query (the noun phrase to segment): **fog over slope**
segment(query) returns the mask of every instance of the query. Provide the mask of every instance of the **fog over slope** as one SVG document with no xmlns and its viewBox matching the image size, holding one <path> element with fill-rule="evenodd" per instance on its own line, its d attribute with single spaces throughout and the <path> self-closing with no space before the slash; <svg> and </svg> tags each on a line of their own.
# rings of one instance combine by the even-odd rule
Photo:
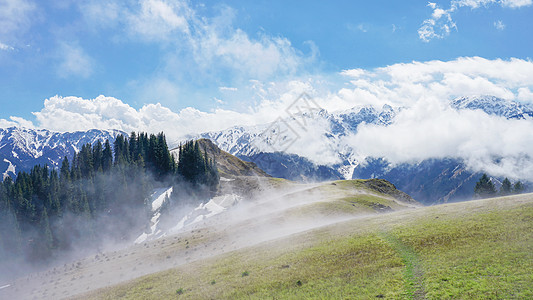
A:
<svg viewBox="0 0 533 300">
<path fill-rule="evenodd" d="M 341 181 L 317 184 L 295 184 L 283 180 L 257 177 L 238 177 L 223 183 L 228 188 L 255 185 L 259 187 L 254 193 L 254 197 L 247 197 L 209 218 L 202 218 L 171 235 L 165 235 L 157 239 L 140 243 L 121 250 L 99 253 L 80 260 L 65 262 L 49 270 L 33 274 L 15 281 L 7 281 L 0 284 L 7 287 L 0 290 L 0 297 L 16 297 L 44 299 L 54 299 L 67 297 L 187 263 L 191 261 L 202 259 L 329 224 L 377 213 L 418 207 L 417 203 L 404 194 L 395 190 L 390 184 L 380 181 Z"/>
</svg>

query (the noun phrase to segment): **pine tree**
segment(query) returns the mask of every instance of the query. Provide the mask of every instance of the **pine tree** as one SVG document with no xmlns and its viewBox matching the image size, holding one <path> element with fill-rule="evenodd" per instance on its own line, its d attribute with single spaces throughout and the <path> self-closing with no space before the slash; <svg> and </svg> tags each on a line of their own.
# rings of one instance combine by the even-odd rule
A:
<svg viewBox="0 0 533 300">
<path fill-rule="evenodd" d="M 40 223 L 41 235 L 45 246 L 46 246 L 48 250 L 52 249 L 54 242 L 52 232 L 50 226 L 49 219 L 46 208 L 44 208 L 42 212 Z"/>
<path fill-rule="evenodd" d="M 93 155 L 92 153 L 94 167 L 94 171 L 96 172 L 100 169 L 104 170 L 103 169 L 103 146 L 101 141 L 99 139 L 93 148 Z"/>
<path fill-rule="evenodd" d="M 483 174 L 479 181 L 477 182 L 475 187 L 474 190 L 475 196 L 479 198 L 485 198 L 492 197 L 496 195 L 496 190 L 494 185 L 490 179 L 487 174 Z"/>
<path fill-rule="evenodd" d="M 517 181 L 514 185 L 512 191 L 513 194 L 520 194 L 524 192 L 525 188 L 521 181 Z"/>
<path fill-rule="evenodd" d="M 135 132 L 131 132 L 129 139 L 129 157 L 130 157 L 132 162 L 136 162 L 136 160 L 138 157 L 139 152 L 138 147 L 138 141 L 137 136 Z"/>
<path fill-rule="evenodd" d="M 500 190 L 500 194 L 503 196 L 510 195 L 512 192 L 512 186 L 510 180 L 507 178 L 505 178 L 502 183 L 502 185 Z"/>
<path fill-rule="evenodd" d="M 104 148 L 102 154 L 102 170 L 105 172 L 109 171 L 111 168 L 113 164 L 113 155 L 109 141 L 110 140 L 106 140 L 104 144 Z"/>
</svg>

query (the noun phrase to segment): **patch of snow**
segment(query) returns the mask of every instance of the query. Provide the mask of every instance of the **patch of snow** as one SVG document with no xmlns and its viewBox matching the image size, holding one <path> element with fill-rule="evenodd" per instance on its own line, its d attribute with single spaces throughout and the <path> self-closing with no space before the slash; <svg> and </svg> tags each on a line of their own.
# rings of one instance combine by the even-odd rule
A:
<svg viewBox="0 0 533 300">
<path fill-rule="evenodd" d="M 164 201 L 166 197 L 170 197 L 173 191 L 172 187 L 168 188 L 162 188 L 158 189 L 151 195 L 152 203 L 152 212 L 154 212 L 160 208 Z"/>
<path fill-rule="evenodd" d="M 352 177 L 354 170 L 356 166 L 354 165 L 342 165 L 338 170 L 341 175 L 342 175 L 343 179 L 348 180 L 352 179 Z"/>
<path fill-rule="evenodd" d="M 9 164 L 7 169 L 6 170 L 3 174 L 3 179 L 4 179 L 9 176 L 8 173 L 11 172 L 13 173 L 11 174 L 16 174 L 16 169 L 14 165 L 8 160 L 4 158 L 4 160 L 3 161 Z"/>
<path fill-rule="evenodd" d="M 149 233 L 144 232 L 136 239 L 134 243 L 137 244 L 142 243 L 148 239 L 152 237 L 157 237 L 161 232 L 157 227 L 161 215 L 160 211 L 159 211 L 165 199 L 171 195 L 173 191 L 172 187 L 168 188 L 163 188 L 157 189 L 152 193 L 151 197 L 152 207 L 152 211 L 153 215 L 150 221 L 152 225 L 151 225 Z"/>
<path fill-rule="evenodd" d="M 241 197 L 237 195 L 233 194 L 228 194 L 226 195 L 218 196 L 213 198 L 205 204 L 202 203 L 192 211 L 184 217 L 172 228 L 166 233 L 169 234 L 175 233 L 187 226 L 197 223 L 203 220 L 219 214 L 223 212 L 230 207 L 241 201 Z"/>
</svg>

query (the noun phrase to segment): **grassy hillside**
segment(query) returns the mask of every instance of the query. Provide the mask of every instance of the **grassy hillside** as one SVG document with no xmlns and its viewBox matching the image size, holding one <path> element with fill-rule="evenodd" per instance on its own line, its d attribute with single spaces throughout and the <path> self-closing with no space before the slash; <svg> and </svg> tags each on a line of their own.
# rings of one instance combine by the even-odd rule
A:
<svg viewBox="0 0 533 300">
<path fill-rule="evenodd" d="M 178 234 L 157 239 L 117 250 L 96 254 L 77 261 L 67 261 L 48 271 L 33 274 L 27 277 L 0 284 L 9 286 L 0 290 L 0 298 L 23 299 L 29 298 L 48 299 L 63 298 L 113 285 L 175 267 L 186 266 L 193 262 L 205 261 L 214 257 L 272 241 L 279 240 L 292 235 L 347 220 L 399 210 L 413 209 L 419 205 L 408 196 L 398 191 L 387 181 L 375 179 L 303 184 L 270 177 L 250 176 L 236 176 L 221 183 L 221 190 L 238 193 L 243 196 L 239 202 L 222 213 L 187 226 Z"/>
<path fill-rule="evenodd" d="M 270 299 L 371 299 L 529 299 L 533 298 L 533 194 L 497 198 L 363 216 L 214 256 L 196 260 L 166 271 L 152 274 L 117 285 L 88 293 L 80 298 L 99 299 Z M 173 250 L 175 255 L 187 255 L 188 247 Z M 209 241 L 203 240 L 197 247 L 208 247 Z M 315 187 L 319 189 L 330 189 L 335 185 Z M 342 193 L 331 189 L 328 193 Z M 341 184 L 363 184 L 357 182 Z"/>
</svg>

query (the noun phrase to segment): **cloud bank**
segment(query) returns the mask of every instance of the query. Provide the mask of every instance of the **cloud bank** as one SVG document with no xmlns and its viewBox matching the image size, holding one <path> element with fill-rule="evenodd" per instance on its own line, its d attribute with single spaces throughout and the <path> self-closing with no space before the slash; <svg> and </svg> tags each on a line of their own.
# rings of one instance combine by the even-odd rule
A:
<svg viewBox="0 0 533 300">
<path fill-rule="evenodd" d="M 367 156 L 380 157 L 385 157 L 394 164 L 407 162 L 416 163 L 426 159 L 437 158 L 454 158 L 463 159 L 468 167 L 475 171 L 481 171 L 488 172 L 493 175 L 506 176 L 518 179 L 533 179 L 533 134 L 533 120 L 508 120 L 503 117 L 490 115 L 480 111 L 465 110 L 457 111 L 437 101 L 430 100 L 421 102 L 399 114 L 395 123 L 387 127 L 368 125 L 361 126 L 351 142 L 359 151 Z"/>
</svg>

